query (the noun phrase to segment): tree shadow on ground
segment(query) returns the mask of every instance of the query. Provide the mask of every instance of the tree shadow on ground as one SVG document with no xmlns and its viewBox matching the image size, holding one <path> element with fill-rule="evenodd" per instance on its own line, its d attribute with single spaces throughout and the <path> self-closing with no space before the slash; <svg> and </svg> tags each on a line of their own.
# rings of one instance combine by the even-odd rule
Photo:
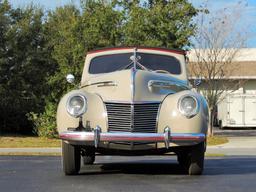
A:
<svg viewBox="0 0 256 192">
<path fill-rule="evenodd" d="M 255 137 L 256 135 L 256 127 L 250 128 L 242 127 L 244 128 L 226 128 L 222 130 L 219 129 L 215 127 L 214 130 L 214 135 L 217 136 L 235 137 Z"/>
<path fill-rule="evenodd" d="M 179 165 L 175 160 L 167 160 L 159 158 L 155 160 L 144 160 L 124 162 L 118 162 L 102 163 L 104 164 L 99 163 L 91 166 L 85 165 L 87 166 L 82 167 L 80 175 L 115 174 L 134 174 L 157 175 L 188 175 L 184 168 Z M 210 158 L 206 159 L 205 164 L 205 169 L 203 175 L 226 175 L 247 174 L 256 173 L 256 157 L 244 157 L 238 156 L 240 157 L 234 157 Z"/>
</svg>

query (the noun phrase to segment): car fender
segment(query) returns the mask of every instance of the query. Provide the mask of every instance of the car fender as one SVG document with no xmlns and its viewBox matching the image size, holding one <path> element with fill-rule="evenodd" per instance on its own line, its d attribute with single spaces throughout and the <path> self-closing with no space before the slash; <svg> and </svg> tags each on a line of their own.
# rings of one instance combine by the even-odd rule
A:
<svg viewBox="0 0 256 192">
<path fill-rule="evenodd" d="M 166 126 L 170 127 L 172 132 L 177 133 L 202 133 L 207 134 L 208 124 L 208 107 L 206 102 L 204 98 L 199 94 L 195 92 L 189 90 L 185 90 L 174 94 L 171 94 L 165 97 L 165 98 L 161 104 L 161 106 L 159 110 L 158 125 L 158 132 L 163 132 L 163 131 Z M 191 95 L 195 97 L 198 101 L 199 105 L 199 110 L 197 114 L 193 117 L 192 118 L 188 118 L 181 114 L 178 108 L 178 103 L 180 98 L 185 95 Z"/>
<path fill-rule="evenodd" d="M 68 113 L 66 109 L 66 105 L 68 98 L 72 95 L 77 94 L 81 94 L 85 96 L 87 100 L 87 111 L 82 115 L 82 119 L 83 127 L 87 129 L 87 130 L 91 130 L 96 127 L 96 125 L 100 126 L 104 132 L 107 128 L 106 122 L 107 124 L 107 117 L 103 101 L 99 95 L 87 92 L 82 89 L 79 90 L 74 90 L 70 92 L 63 96 L 59 103 L 57 111 L 57 129 L 59 133 L 68 130 L 68 128 L 77 128 L 79 125 L 79 118 L 74 117 L 69 114 Z"/>
</svg>

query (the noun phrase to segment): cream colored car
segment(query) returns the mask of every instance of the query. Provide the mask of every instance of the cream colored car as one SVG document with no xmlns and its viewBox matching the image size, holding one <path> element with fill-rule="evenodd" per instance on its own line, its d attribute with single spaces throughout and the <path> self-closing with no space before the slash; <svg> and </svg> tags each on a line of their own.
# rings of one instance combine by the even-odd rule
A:
<svg viewBox="0 0 256 192">
<path fill-rule="evenodd" d="M 205 99 L 197 93 L 191 90 L 187 77 L 184 51 L 166 49 L 162 48 L 135 47 L 122 47 L 120 48 L 106 48 L 89 52 L 86 57 L 81 82 L 78 88 L 65 95 L 59 103 L 57 114 L 57 126 L 59 135 L 62 140 L 62 150 L 63 170 L 66 175 L 73 175 L 79 173 L 81 161 L 85 164 L 93 164 L 96 155 L 163 155 L 169 153 L 176 154 L 178 161 L 187 171 L 191 175 L 197 175 L 202 173 L 204 164 L 204 155 L 206 147 L 206 139 L 208 120 L 208 108 Z M 73 83 L 75 77 L 69 74 L 66 81 Z"/>
</svg>

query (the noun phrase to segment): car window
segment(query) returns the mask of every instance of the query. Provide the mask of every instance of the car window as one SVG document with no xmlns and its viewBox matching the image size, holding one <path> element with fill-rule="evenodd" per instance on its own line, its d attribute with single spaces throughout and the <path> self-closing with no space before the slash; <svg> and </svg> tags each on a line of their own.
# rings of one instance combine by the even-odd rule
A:
<svg viewBox="0 0 256 192">
<path fill-rule="evenodd" d="M 133 54 L 134 53 L 123 53 L 121 54 L 116 54 L 99 56 L 92 59 L 89 68 L 89 73 L 94 74 L 103 73 L 107 73 L 112 72 L 123 69 L 127 66 L 130 68 L 134 65 L 130 65 L 128 64 L 132 62 L 130 58 Z M 138 62 L 150 70 L 165 70 L 172 74 L 177 74 L 177 75 L 181 73 L 181 68 L 179 60 L 174 57 L 170 56 L 153 54 L 145 53 L 137 53 L 138 58 L 140 58 Z M 140 69 L 140 67 L 137 68 Z"/>
</svg>

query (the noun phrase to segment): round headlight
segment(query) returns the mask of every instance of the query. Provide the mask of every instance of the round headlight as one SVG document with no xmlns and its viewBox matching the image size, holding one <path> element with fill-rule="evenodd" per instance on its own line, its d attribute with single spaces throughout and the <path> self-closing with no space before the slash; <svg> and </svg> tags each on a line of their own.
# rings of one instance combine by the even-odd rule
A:
<svg viewBox="0 0 256 192">
<path fill-rule="evenodd" d="M 199 103 L 198 101 L 194 96 L 186 95 L 187 96 L 183 96 L 179 101 L 178 106 L 179 110 L 182 114 L 188 118 L 191 118 L 196 115 L 199 111 Z"/>
<path fill-rule="evenodd" d="M 85 96 L 84 95 L 76 94 L 78 95 L 73 95 L 68 98 L 66 108 L 67 108 L 67 112 L 72 116 L 75 117 L 79 117 L 85 113 L 87 109 L 87 100 Z"/>
</svg>

